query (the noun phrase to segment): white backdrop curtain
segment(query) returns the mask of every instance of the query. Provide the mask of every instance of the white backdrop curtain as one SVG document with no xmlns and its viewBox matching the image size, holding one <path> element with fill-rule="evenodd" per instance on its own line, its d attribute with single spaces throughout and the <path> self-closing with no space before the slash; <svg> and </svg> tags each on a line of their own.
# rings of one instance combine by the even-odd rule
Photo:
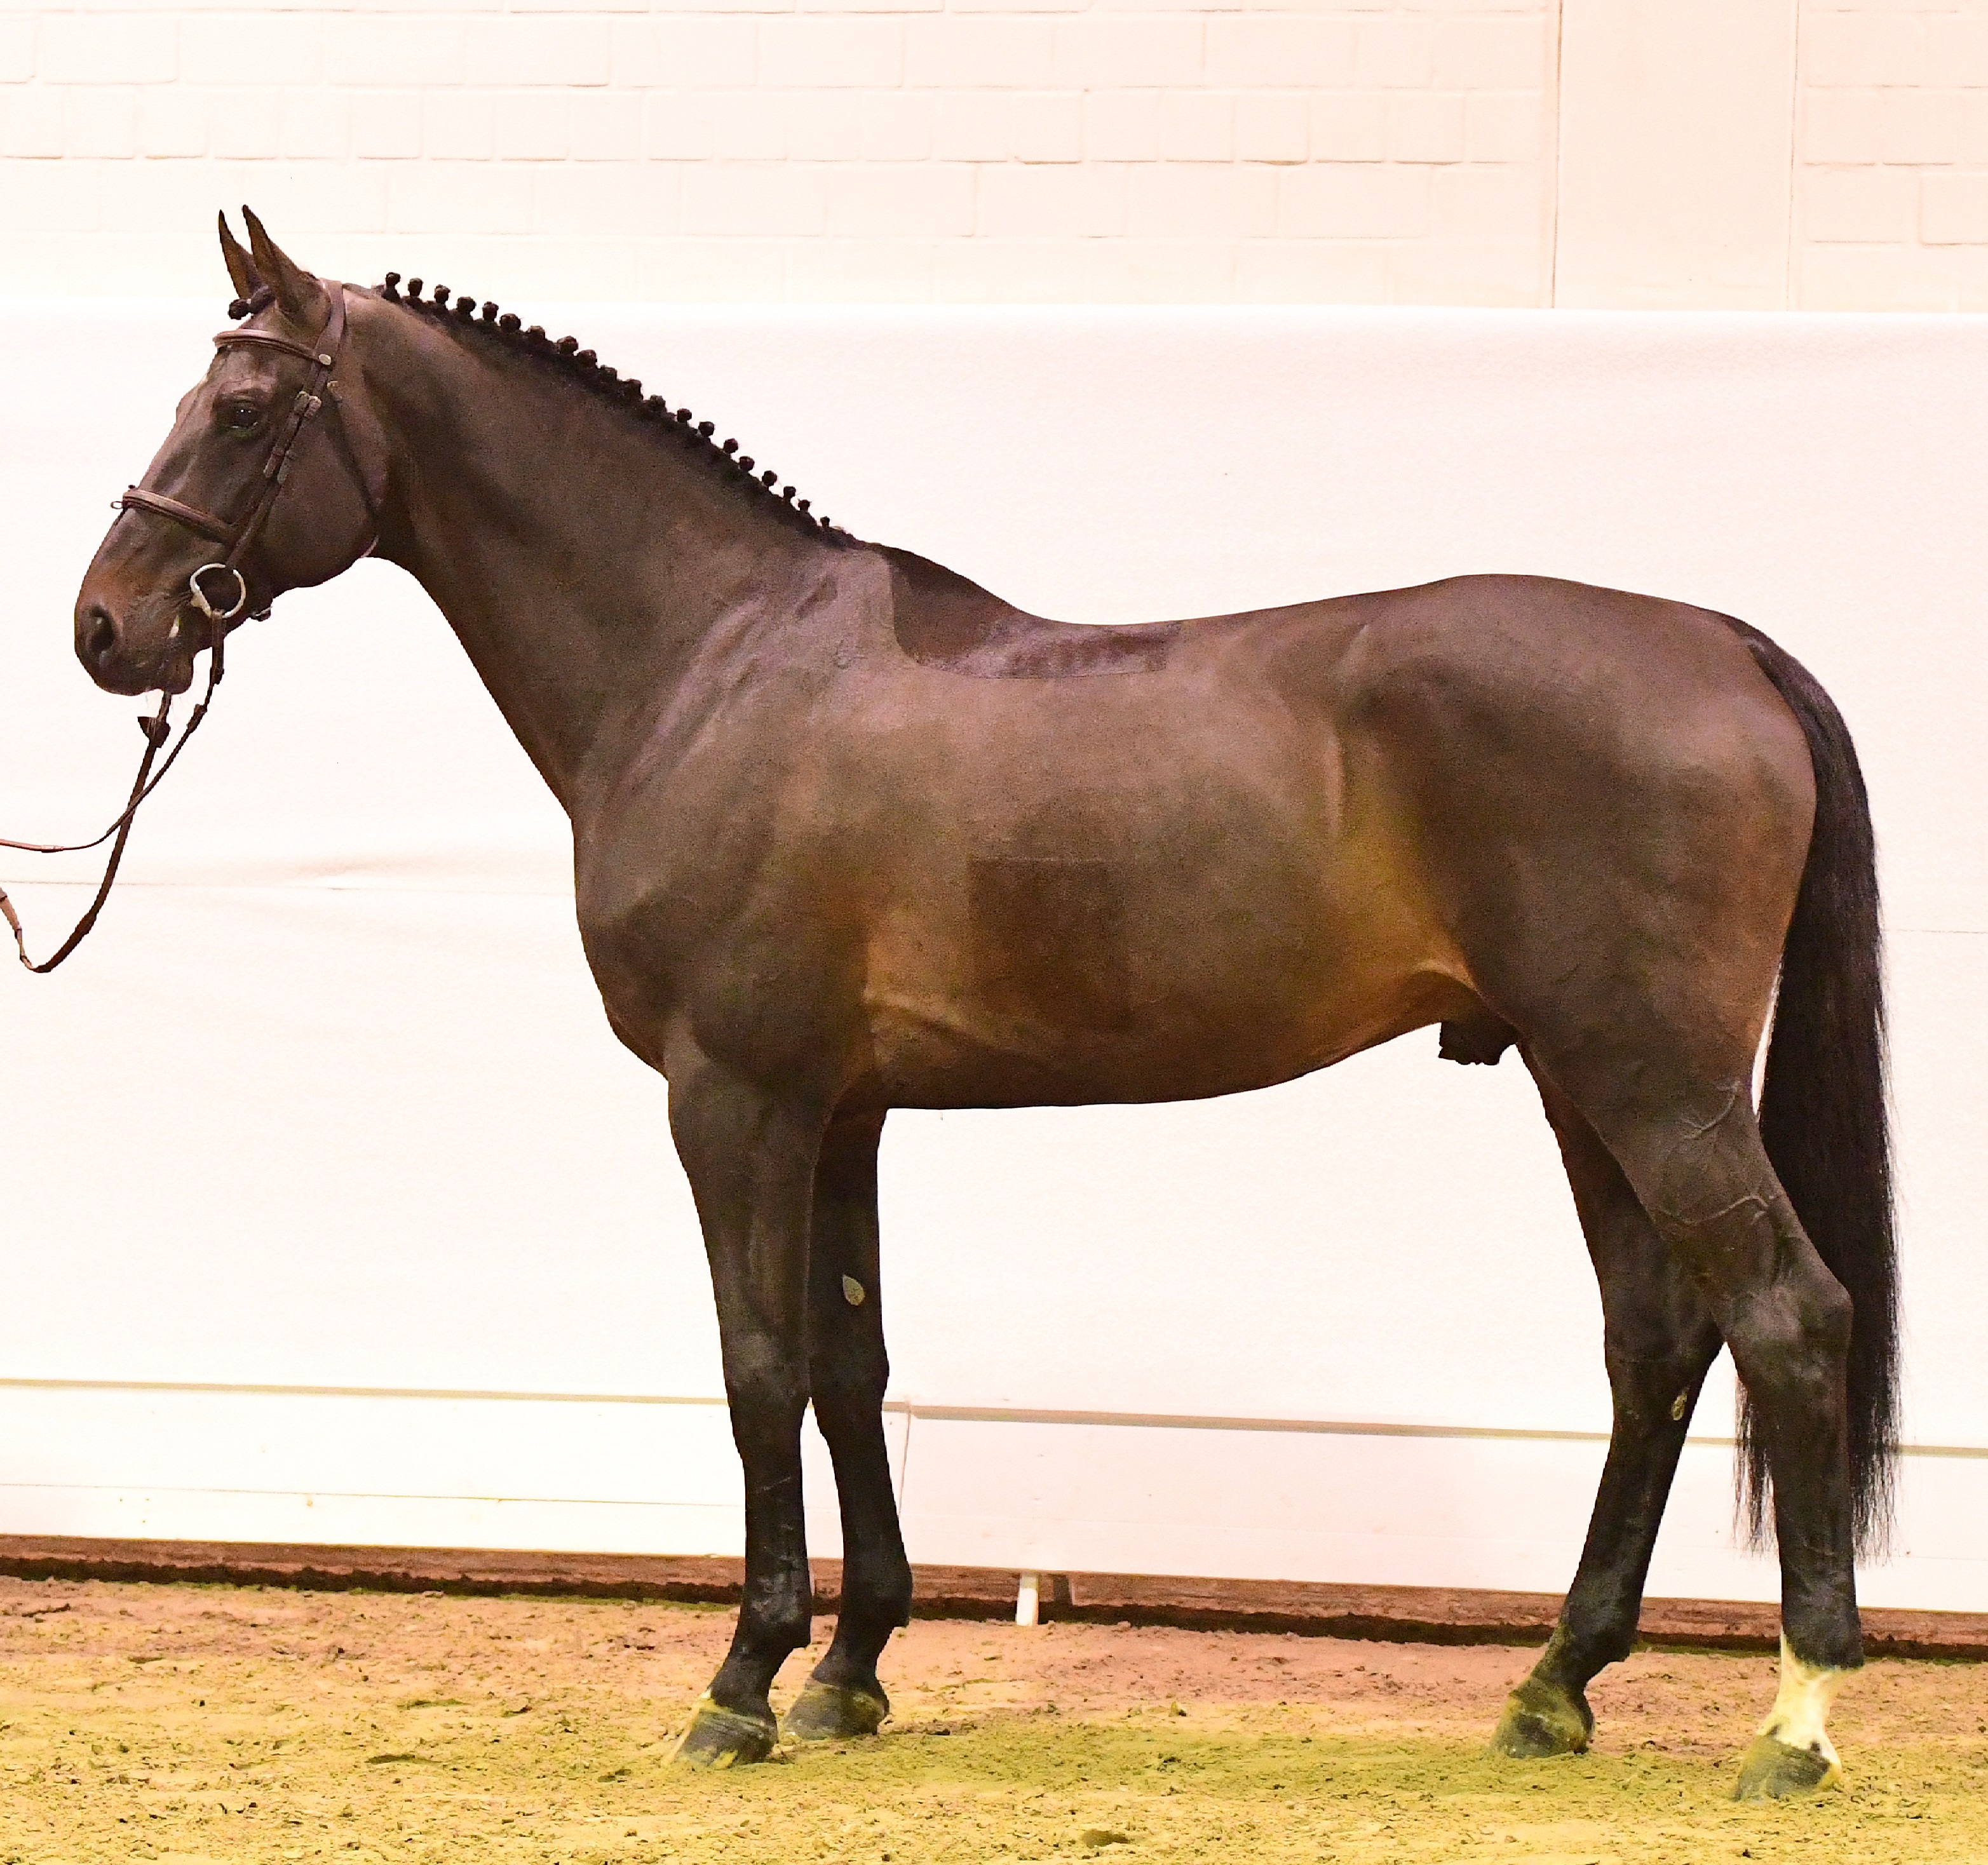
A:
<svg viewBox="0 0 1988 1865">
<path fill-rule="evenodd" d="M 0 978 L 6 1294 L 0 1306 L 0 1531 L 714 1552 L 739 1546 L 739 1504 L 701 1248 L 664 1126 L 664 1088 L 609 1036 L 573 930 L 565 825 L 422 592 L 372 563 L 238 636 L 214 718 L 140 825 L 125 886 L 93 941 L 52 979 Z M 1810 664 L 1848 716 L 1871 782 L 1888 895 L 1903 1191 L 1909 1444 L 1898 1554 L 1864 1578 L 1873 1603 L 1988 1607 L 1988 1275 L 1980 1245 L 1988 1050 L 1982 957 L 1988 924 L 1988 331 L 1966 319 L 1334 311 L 622 310 L 520 306 L 735 434 L 848 528 L 935 556 L 1036 611 L 1104 622 L 1208 613 L 1488 569 L 1540 572 L 1673 595 L 1746 617 Z M 1597 1300 L 1554 1147 L 1523 1070 L 1439 1065 L 1428 1031 L 1292 1086 L 1194 1106 L 892 1116 L 882 1162 L 894 1444 L 913 1559 L 1036 1567 L 1557 1589 L 1573 1570 L 1609 1420 Z M 0 635 L 0 833 L 64 838 L 113 814 L 138 747 L 132 702 L 96 694 L 69 654 L 69 605 L 115 494 L 142 471 L 221 319 L 211 304 L 0 302 L 0 486 L 8 590 Z M 1773 1569 L 1731 1545 L 1729 1383 L 1708 1390 L 1651 1582 L 1655 1593 L 1772 1597 Z M 86 899 L 85 867 L 0 855 L 0 873 L 46 952 Z M 811 1467 L 814 1546 L 837 1551 L 824 1458 Z"/>
</svg>

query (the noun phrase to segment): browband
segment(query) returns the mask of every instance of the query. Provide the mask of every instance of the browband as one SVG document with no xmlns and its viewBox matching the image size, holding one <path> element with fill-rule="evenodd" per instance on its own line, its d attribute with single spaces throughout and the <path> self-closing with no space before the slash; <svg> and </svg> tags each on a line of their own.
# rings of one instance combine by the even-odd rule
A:
<svg viewBox="0 0 1988 1865">
<path fill-rule="evenodd" d="M 304 344 L 279 334 L 255 329 L 232 329 L 217 333 L 212 340 L 216 347 L 242 344 L 259 344 L 282 350 L 326 369 L 333 366 L 333 354 L 341 331 L 333 327 L 343 321 L 339 313 L 342 307 L 342 292 L 333 301 L 333 313 L 321 336 L 324 349 Z"/>
</svg>

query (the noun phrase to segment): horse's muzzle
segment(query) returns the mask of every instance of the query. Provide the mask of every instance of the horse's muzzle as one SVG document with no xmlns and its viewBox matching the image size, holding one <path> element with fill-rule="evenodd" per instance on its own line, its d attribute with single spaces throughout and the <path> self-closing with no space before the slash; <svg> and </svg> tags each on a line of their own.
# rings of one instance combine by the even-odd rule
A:
<svg viewBox="0 0 1988 1865">
<path fill-rule="evenodd" d="M 156 690 L 182 693 L 191 684 L 198 640 L 189 640 L 186 617 L 176 613 L 157 648 L 149 653 L 134 653 L 110 610 L 103 603 L 92 601 L 78 607 L 74 640 L 77 657 L 95 683 L 106 691 L 133 696 Z"/>
</svg>

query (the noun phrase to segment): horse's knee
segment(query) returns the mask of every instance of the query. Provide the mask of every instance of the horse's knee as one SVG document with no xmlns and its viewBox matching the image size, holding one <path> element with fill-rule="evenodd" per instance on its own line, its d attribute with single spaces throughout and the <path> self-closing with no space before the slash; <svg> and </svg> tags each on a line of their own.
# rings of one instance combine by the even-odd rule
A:
<svg viewBox="0 0 1988 1865">
<path fill-rule="evenodd" d="M 833 1449 L 838 1439 L 881 1428 L 884 1385 L 882 1380 L 859 1375 L 840 1378 L 832 1374 L 817 1374 L 812 1385 L 812 1401 L 819 1427 Z"/>
<path fill-rule="evenodd" d="M 802 1370 L 796 1350 L 802 1343 L 786 1329 L 764 1324 L 735 1327 L 724 1333 L 722 1342 L 723 1370 L 728 1395 L 735 1404 L 741 1400 L 776 1401 L 800 1388 Z"/>
<path fill-rule="evenodd" d="M 729 1397 L 729 1417 L 732 1434 L 751 1497 L 756 1495 L 764 1506 L 777 1509 L 783 1495 L 789 1492 L 793 1509 L 799 1510 L 802 1468 L 801 1434 L 807 1404 L 804 1392 L 797 1398 L 787 1391 L 742 1394 L 735 1390 Z"/>
<path fill-rule="evenodd" d="M 1639 1431 L 1662 1430 L 1668 1425 L 1682 1428 L 1694 1409 L 1700 1386 L 1719 1343 L 1715 1332 L 1707 1346 L 1653 1353 L 1638 1353 L 1611 1333 L 1604 1340 L 1604 1356 L 1617 1424 Z"/>
<path fill-rule="evenodd" d="M 810 1357 L 809 1374 L 810 1395 L 824 1435 L 830 1437 L 837 1428 L 858 1429 L 878 1423 L 889 1378 L 888 1362 L 881 1339 L 856 1337 L 816 1349 Z"/>
</svg>

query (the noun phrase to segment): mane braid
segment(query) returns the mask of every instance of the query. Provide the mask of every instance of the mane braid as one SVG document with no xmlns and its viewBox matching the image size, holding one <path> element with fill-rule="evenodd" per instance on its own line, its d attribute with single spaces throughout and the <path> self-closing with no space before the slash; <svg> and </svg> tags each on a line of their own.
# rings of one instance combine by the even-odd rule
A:
<svg viewBox="0 0 1988 1865">
<path fill-rule="evenodd" d="M 839 545 L 857 542 L 847 531 L 810 511 L 811 501 L 796 498 L 796 488 L 770 468 L 756 471 L 753 457 L 739 454 L 737 440 L 714 441 L 714 423 L 695 421 L 688 408 L 671 409 L 661 395 L 644 396 L 639 380 L 620 378 L 614 367 L 599 363 L 593 350 L 583 350 L 570 335 L 553 342 L 538 325 L 523 329 L 516 314 L 502 313 L 493 301 L 477 304 L 468 294 L 451 299 L 448 286 L 436 285 L 431 299 L 422 297 L 423 280 L 409 278 L 404 295 L 400 289 L 401 274 L 389 272 L 378 295 L 415 313 L 450 322 L 549 367 L 691 451 L 702 465 L 755 494 L 790 522 Z"/>
</svg>

